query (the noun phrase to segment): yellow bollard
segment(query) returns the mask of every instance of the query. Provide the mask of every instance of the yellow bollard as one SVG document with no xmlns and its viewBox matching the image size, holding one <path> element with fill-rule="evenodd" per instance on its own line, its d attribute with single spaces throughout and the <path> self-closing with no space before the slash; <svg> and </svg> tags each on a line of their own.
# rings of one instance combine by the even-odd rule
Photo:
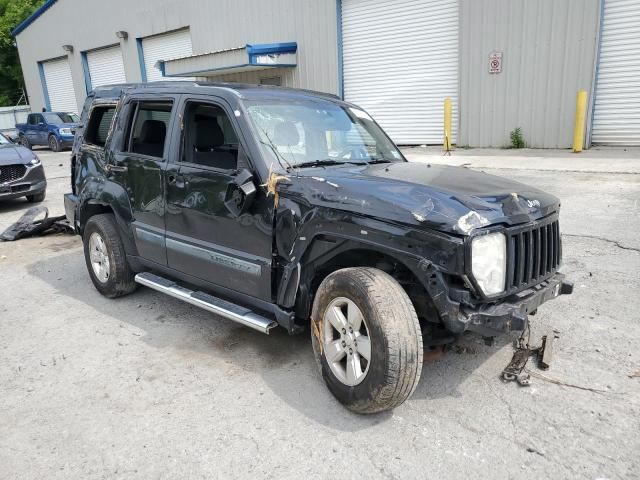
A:
<svg viewBox="0 0 640 480">
<path fill-rule="evenodd" d="M 451 149 L 451 133 L 452 103 L 451 98 L 447 97 L 444 102 L 444 143 L 443 145 L 445 152 L 449 152 Z"/>
<path fill-rule="evenodd" d="M 587 105 L 587 94 L 586 90 L 580 90 L 577 95 L 575 123 L 573 141 L 573 152 L 577 153 L 582 152 L 584 143 L 586 111 Z"/>
</svg>

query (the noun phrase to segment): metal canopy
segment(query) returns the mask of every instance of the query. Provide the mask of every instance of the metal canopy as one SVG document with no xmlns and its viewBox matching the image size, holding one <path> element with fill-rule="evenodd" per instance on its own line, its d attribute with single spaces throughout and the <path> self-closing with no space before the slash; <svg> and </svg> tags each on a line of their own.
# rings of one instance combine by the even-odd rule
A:
<svg viewBox="0 0 640 480">
<path fill-rule="evenodd" d="M 210 76 L 281 67 L 295 67 L 297 63 L 297 42 L 284 42 L 283 43 L 261 44 L 248 44 L 244 46 L 160 61 L 159 66 L 165 77 L 179 77 Z"/>
</svg>

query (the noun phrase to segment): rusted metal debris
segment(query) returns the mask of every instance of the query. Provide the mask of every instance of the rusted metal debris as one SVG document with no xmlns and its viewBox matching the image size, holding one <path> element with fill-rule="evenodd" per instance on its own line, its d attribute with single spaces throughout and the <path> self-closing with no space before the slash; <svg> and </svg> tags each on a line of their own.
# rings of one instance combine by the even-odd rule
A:
<svg viewBox="0 0 640 480">
<path fill-rule="evenodd" d="M 4 231 L 0 236 L 0 240 L 5 241 L 13 241 L 29 237 L 46 235 L 60 233 L 73 233 L 73 228 L 64 216 L 49 217 L 49 213 L 47 207 L 37 206 L 27 210 L 19 220 Z"/>
<path fill-rule="evenodd" d="M 515 381 L 522 386 L 528 386 L 531 382 L 531 376 L 525 369 L 531 355 L 537 357 L 538 367 L 543 370 L 547 370 L 550 366 L 553 355 L 553 347 L 555 339 L 559 338 L 556 332 L 552 332 L 542 337 L 542 346 L 531 348 L 527 341 L 526 343 L 523 335 L 516 342 L 514 354 L 510 362 L 501 374 L 504 381 Z"/>
</svg>

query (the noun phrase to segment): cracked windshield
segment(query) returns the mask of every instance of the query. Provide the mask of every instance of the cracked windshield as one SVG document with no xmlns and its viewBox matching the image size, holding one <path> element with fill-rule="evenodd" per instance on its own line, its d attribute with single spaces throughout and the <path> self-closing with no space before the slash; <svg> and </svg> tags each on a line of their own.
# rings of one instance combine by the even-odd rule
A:
<svg viewBox="0 0 640 480">
<path fill-rule="evenodd" d="M 401 153 L 365 111 L 352 107 L 338 105 L 328 102 L 315 102 L 283 103 L 261 102 L 246 102 L 247 111 L 259 136 L 259 140 L 267 158 L 273 159 L 273 164 L 279 163 L 285 169 L 330 165 L 345 164 L 385 163 L 404 160 Z"/>
</svg>

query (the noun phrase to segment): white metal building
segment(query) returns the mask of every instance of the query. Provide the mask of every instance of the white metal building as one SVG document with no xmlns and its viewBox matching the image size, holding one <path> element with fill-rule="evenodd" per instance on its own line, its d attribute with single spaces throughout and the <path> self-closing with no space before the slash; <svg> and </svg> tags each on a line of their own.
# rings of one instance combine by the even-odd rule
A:
<svg viewBox="0 0 640 480">
<path fill-rule="evenodd" d="M 97 86 L 114 83 L 182 79 L 229 81 L 283 85 L 334 93 L 367 109 L 398 144 L 441 144 L 444 98 L 453 100 L 453 141 L 459 145 L 500 147 L 509 144 L 509 132 L 519 126 L 529 146 L 567 148 L 571 145 L 577 91 L 584 89 L 589 93 L 587 143 L 610 145 L 640 145 L 640 0 L 260 0 L 184 0 L 178 4 L 169 0 L 111 1 L 47 0 L 40 9 L 14 30 L 30 102 L 34 109 L 78 110 L 88 92 Z"/>
</svg>

